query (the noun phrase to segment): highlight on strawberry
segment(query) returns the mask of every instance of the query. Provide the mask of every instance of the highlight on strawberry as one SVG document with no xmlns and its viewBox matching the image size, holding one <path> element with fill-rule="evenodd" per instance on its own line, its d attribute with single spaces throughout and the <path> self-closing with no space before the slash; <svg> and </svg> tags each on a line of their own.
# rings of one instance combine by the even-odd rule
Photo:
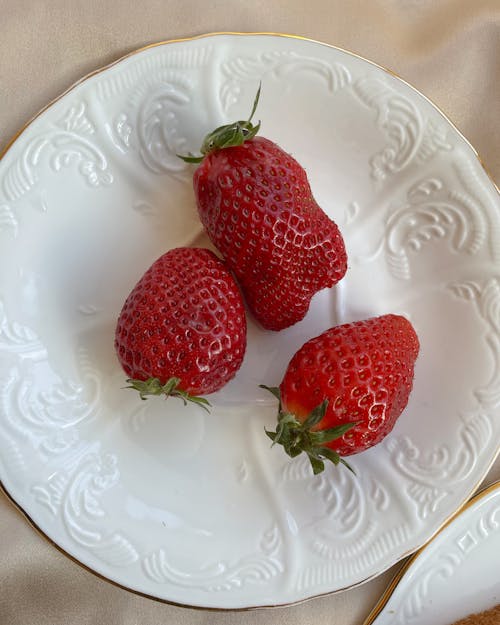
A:
<svg viewBox="0 0 500 625">
<path fill-rule="evenodd" d="M 347 268 L 347 257 L 343 239 L 337 226 L 315 201 L 304 169 L 293 157 L 267 138 L 256 136 L 260 129 L 260 122 L 255 125 L 251 121 L 257 107 L 260 93 L 259 87 L 249 119 L 221 126 L 206 136 L 203 142 L 200 155 L 181 157 L 187 162 L 200 163 L 193 176 L 193 184 L 199 215 L 208 235 L 238 280 L 249 308 L 253 315 L 264 328 L 279 331 L 296 323 L 306 316 L 312 296 L 320 290 L 334 286 L 344 275 Z"/>
<path fill-rule="evenodd" d="M 194 402 L 205 408 L 210 405 L 206 399 L 198 396 L 216 392 L 234 377 L 242 363 L 246 347 L 246 320 L 243 300 L 236 282 L 224 263 L 210 250 L 199 248 L 177 248 L 169 251 L 156 260 L 140 279 L 127 298 L 119 316 L 115 333 L 115 347 L 118 358 L 128 377 L 129 387 L 138 391 L 142 400 L 151 394 L 177 397 L 186 402 Z"/>
<path fill-rule="evenodd" d="M 280 444 L 291 458 L 306 452 L 315 475 L 324 470 L 326 460 L 337 464 L 341 463 L 352 469 L 343 457 L 361 452 L 377 444 L 391 431 L 407 404 L 413 385 L 415 363 L 419 352 L 419 340 L 411 323 L 404 316 L 389 314 L 360 321 L 336 326 L 305 343 L 292 357 L 279 388 L 261 387 L 270 391 L 279 401 L 276 431 L 265 431 L 274 444 Z"/>
</svg>

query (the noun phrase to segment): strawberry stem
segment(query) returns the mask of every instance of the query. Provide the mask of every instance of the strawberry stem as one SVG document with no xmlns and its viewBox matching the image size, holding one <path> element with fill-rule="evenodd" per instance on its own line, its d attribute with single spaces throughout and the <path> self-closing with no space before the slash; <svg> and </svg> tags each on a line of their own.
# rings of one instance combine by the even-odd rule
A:
<svg viewBox="0 0 500 625">
<path fill-rule="evenodd" d="M 322 430 L 311 430 L 318 425 L 325 416 L 329 403 L 327 399 L 313 409 L 304 422 L 299 421 L 292 413 L 283 410 L 279 388 L 260 385 L 260 387 L 270 391 L 279 401 L 279 407 L 276 431 L 265 430 L 268 437 L 273 441 L 271 445 L 281 444 L 288 455 L 293 458 L 304 452 L 308 457 L 315 475 L 323 471 L 325 467 L 324 460 L 328 460 L 337 466 L 340 462 L 354 473 L 353 469 L 336 451 L 324 446 L 329 442 L 341 437 L 358 422 L 349 422 L 330 428 Z"/>
<path fill-rule="evenodd" d="M 187 163 L 200 163 L 208 153 L 230 147 L 236 147 L 253 138 L 258 132 L 260 128 L 260 120 L 255 126 L 251 121 L 256 110 L 259 101 L 261 89 L 261 84 L 260 84 L 254 100 L 250 116 L 246 121 L 242 120 L 218 127 L 204 138 L 201 149 L 201 156 L 189 154 L 188 156 L 176 155 Z"/>
<path fill-rule="evenodd" d="M 128 386 L 124 388 L 134 389 L 139 392 L 141 400 L 146 400 L 148 395 L 155 396 L 164 395 L 167 397 L 177 397 L 181 399 L 186 406 L 188 402 L 195 403 L 204 409 L 209 412 L 210 403 L 205 398 L 191 395 L 178 387 L 181 381 L 180 378 L 172 377 L 164 384 L 157 378 L 151 377 L 146 380 L 132 379 L 127 379 Z"/>
</svg>

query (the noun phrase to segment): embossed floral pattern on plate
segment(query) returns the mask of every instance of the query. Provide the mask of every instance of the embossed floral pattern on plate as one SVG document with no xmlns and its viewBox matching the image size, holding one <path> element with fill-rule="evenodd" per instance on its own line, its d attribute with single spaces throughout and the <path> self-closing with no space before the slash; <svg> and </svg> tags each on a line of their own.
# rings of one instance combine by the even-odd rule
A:
<svg viewBox="0 0 500 625">
<path fill-rule="evenodd" d="M 197 606 L 236 608 L 289 603 L 351 586 L 378 574 L 424 543 L 473 491 L 495 459 L 500 434 L 499 197 L 471 148 L 453 127 L 424 97 L 385 71 L 351 54 L 314 42 L 289 37 L 220 35 L 146 48 L 80 83 L 46 110 L 17 139 L 0 162 L 0 477 L 7 492 L 51 539 L 85 565 L 124 586 L 164 600 Z M 250 319 L 247 357 L 236 379 L 212 397 L 212 415 L 172 402 L 141 401 L 124 388 L 124 377 L 113 352 L 114 323 L 123 301 L 145 268 L 166 249 L 182 245 L 209 245 L 198 221 L 191 184 L 192 169 L 175 155 L 198 150 L 203 135 L 226 120 L 245 116 L 260 80 L 262 133 L 292 152 L 306 168 L 317 199 L 344 232 L 350 263 L 347 277 L 334 289 L 316 295 L 306 320 L 279 334 L 261 331 Z M 301 457 L 292 462 L 277 448 L 270 449 L 264 428 L 273 424 L 276 406 L 257 388 L 259 383 L 277 384 L 290 356 L 306 340 L 334 324 L 388 312 L 406 313 L 416 326 L 422 345 L 410 406 L 384 444 L 351 459 L 358 476 L 330 467 L 316 478 Z"/>
</svg>

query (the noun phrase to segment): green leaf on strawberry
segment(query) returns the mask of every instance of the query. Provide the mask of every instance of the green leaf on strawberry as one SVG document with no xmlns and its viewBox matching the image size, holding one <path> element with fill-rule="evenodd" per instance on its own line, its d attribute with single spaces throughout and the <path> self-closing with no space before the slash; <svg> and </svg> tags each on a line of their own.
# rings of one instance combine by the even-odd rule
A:
<svg viewBox="0 0 500 625">
<path fill-rule="evenodd" d="M 251 121 L 256 110 L 260 96 L 261 89 L 261 85 L 259 85 L 250 116 L 246 121 L 241 120 L 230 124 L 220 126 L 206 136 L 202 144 L 200 156 L 189 155 L 189 156 L 176 155 L 187 163 L 199 163 L 204 159 L 207 154 L 216 150 L 239 146 L 253 138 L 259 132 L 261 123 L 253 125 Z"/>
<path fill-rule="evenodd" d="M 146 380 L 130 379 L 126 379 L 129 386 L 124 387 L 138 391 L 141 399 L 146 400 L 148 396 L 157 396 L 162 395 L 166 397 L 177 397 L 181 399 L 185 405 L 189 402 L 199 405 L 209 413 L 210 403 L 203 397 L 191 395 L 178 387 L 181 381 L 179 378 L 172 377 L 164 384 L 157 378 L 151 377 Z"/>
<path fill-rule="evenodd" d="M 325 416 L 328 405 L 327 399 L 313 409 L 307 418 L 302 422 L 296 419 L 294 415 L 281 409 L 281 398 L 279 388 L 268 387 L 264 385 L 258 385 L 271 392 L 280 402 L 277 427 L 275 432 L 265 430 L 268 437 L 273 441 L 273 445 L 281 444 L 288 455 L 293 458 L 305 452 L 310 460 L 314 475 L 324 470 L 324 464 L 323 459 L 328 459 L 337 465 L 341 460 L 339 453 L 324 447 L 325 444 L 339 437 L 357 424 L 355 423 L 348 423 L 321 431 L 312 431 L 313 427 L 318 425 Z M 354 472 L 352 468 L 344 461 L 342 462 Z"/>
</svg>

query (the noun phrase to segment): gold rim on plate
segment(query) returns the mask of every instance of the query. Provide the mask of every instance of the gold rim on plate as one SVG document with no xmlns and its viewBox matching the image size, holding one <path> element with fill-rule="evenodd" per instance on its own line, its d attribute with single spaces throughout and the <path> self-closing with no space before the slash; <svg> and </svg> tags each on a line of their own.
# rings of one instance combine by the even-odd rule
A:
<svg viewBox="0 0 500 625">
<path fill-rule="evenodd" d="M 218 36 L 264 36 L 285 38 L 305 41 L 335 49 L 362 60 L 396 78 L 421 96 L 439 112 L 470 148 L 498 192 L 500 191 L 477 151 L 444 112 L 423 94 L 395 72 L 360 55 L 340 47 L 300 35 L 270 32 L 247 32 L 217 31 L 188 37 L 172 39 L 152 43 L 133 50 L 108 64 L 87 74 L 75 82 L 58 96 L 52 100 L 23 125 L 7 142 L 4 148 L 0 150 L 0 162 L 16 141 L 33 122 L 56 103 L 85 81 L 146 50 L 165 45 L 191 41 Z M 268 608 L 287 607 L 300 604 L 306 601 L 339 593 L 365 583 L 383 573 L 385 569 L 349 586 L 283 604 L 255 606 L 240 608 L 208 607 L 181 603 L 154 596 L 126 586 L 107 577 L 83 563 L 60 546 L 44 532 L 23 508 L 15 500 L 0 479 L 0 490 L 12 505 L 45 540 L 72 561 L 99 578 L 117 587 L 142 597 L 173 606 L 210 611 L 247 611 Z M 424 545 L 415 553 L 415 547 L 398 557 L 398 562 L 414 553 L 397 574 L 390 586 L 385 592 L 379 603 L 387 596 L 377 613 L 381 611 L 391 593 L 412 561 L 462 509 L 463 503 L 460 508 L 441 524 Z M 500 451 L 500 446 L 481 478 L 465 497 L 464 502 L 475 492 L 489 471 Z M 362 625 L 370 625 L 375 617 L 367 621 Z"/>
</svg>

